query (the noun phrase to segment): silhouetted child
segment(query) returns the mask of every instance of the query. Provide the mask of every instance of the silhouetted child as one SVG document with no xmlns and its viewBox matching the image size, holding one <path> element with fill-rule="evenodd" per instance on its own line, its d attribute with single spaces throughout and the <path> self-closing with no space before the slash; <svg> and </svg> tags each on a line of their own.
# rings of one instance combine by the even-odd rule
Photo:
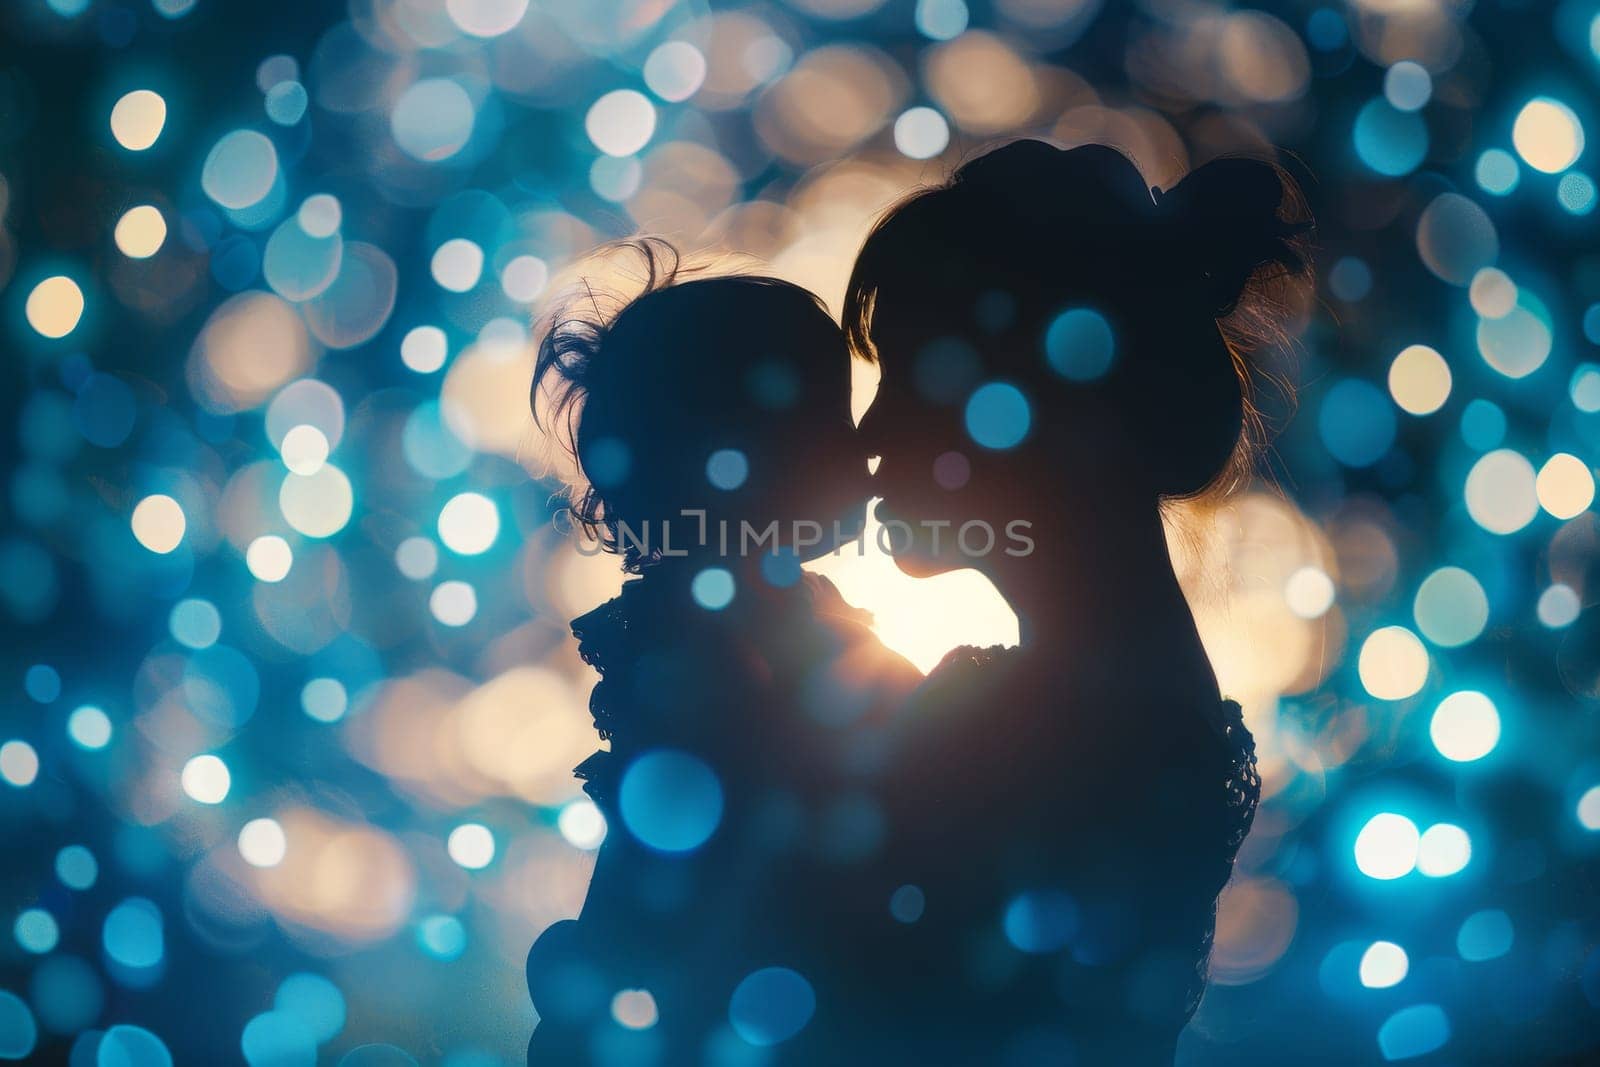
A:
<svg viewBox="0 0 1600 1067">
<path fill-rule="evenodd" d="M 535 417 L 568 445 L 584 478 L 573 490 L 571 515 L 635 575 L 618 597 L 573 622 L 582 657 L 602 675 L 590 701 L 597 728 L 610 745 L 577 768 L 609 826 L 581 917 L 550 928 L 529 953 L 528 982 L 541 1019 L 530 1046 L 529 1063 L 636 1062 L 700 1063 L 739 1026 L 770 1037 L 828 1007 L 826 991 L 810 987 L 823 962 L 812 957 L 828 918 L 823 879 L 872 852 L 877 821 L 861 787 L 870 778 L 873 729 L 921 679 L 908 662 L 885 649 L 832 585 L 798 566 L 855 538 L 868 494 L 867 464 L 850 415 L 851 359 L 839 329 L 810 292 L 774 278 L 739 276 L 678 280 L 678 259 L 664 244 L 645 241 L 625 246 L 645 263 L 644 293 L 609 318 L 585 292 L 550 318 L 540 344 L 534 386 Z M 638 1030 L 619 1024 L 655 1014 L 655 1024 Z"/>
</svg>

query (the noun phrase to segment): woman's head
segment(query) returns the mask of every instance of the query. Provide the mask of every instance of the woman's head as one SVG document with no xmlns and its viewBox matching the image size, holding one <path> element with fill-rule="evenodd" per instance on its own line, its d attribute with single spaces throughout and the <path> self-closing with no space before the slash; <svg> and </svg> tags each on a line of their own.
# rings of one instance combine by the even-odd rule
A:
<svg viewBox="0 0 1600 1067">
<path fill-rule="evenodd" d="M 926 519 L 1025 517 L 1032 503 L 1052 496 L 1056 507 L 1148 506 L 1160 499 L 1200 494 L 1234 467 L 1252 419 L 1247 348 L 1272 334 L 1283 307 L 1274 281 L 1306 272 L 1298 237 L 1308 229 L 1291 179 L 1268 162 L 1221 159 L 1197 169 L 1170 191 L 1152 190 L 1129 158 L 1101 144 L 1062 150 L 1037 141 L 1018 141 L 967 162 L 946 184 L 913 194 L 881 219 L 862 247 L 847 292 L 843 323 L 855 351 L 883 367 L 879 394 L 861 427 L 868 451 L 883 455 L 877 481 L 887 511 L 915 525 Z"/>
<path fill-rule="evenodd" d="M 728 553 L 738 553 L 742 522 L 752 528 L 751 544 L 776 521 L 779 545 L 793 548 L 793 523 L 816 523 L 824 539 L 811 554 L 830 548 L 836 521 L 848 532 L 860 522 L 868 487 L 865 456 L 852 422 L 850 358 L 841 332 L 812 293 L 769 276 L 725 276 L 680 280 L 677 255 L 663 242 L 646 240 L 620 246 L 643 263 L 642 291 L 612 315 L 600 310 L 604 297 L 582 284 L 548 316 L 539 345 L 532 391 L 535 419 L 560 438 L 580 469 L 569 507 L 575 519 L 636 572 L 663 549 L 663 523 L 669 523 L 671 551 L 720 551 L 719 523 L 728 522 Z M 708 545 L 699 545 L 703 510 Z M 648 527 L 651 552 L 638 545 Z"/>
</svg>

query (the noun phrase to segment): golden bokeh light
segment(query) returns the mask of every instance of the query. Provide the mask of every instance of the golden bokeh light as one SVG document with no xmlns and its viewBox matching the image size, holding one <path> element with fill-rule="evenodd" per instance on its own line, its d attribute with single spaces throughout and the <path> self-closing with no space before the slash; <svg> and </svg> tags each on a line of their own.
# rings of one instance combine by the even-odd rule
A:
<svg viewBox="0 0 1600 1067">
<path fill-rule="evenodd" d="M 84 296 L 78 284 L 67 276 L 57 275 L 43 280 L 30 292 L 25 305 L 25 315 L 30 325 L 42 336 L 52 339 L 64 338 L 75 329 L 81 319 L 85 306 Z"/>
<path fill-rule="evenodd" d="M 114 240 L 120 252 L 132 259 L 144 259 L 153 256 L 161 248 L 167 237 L 167 224 L 159 208 L 149 204 L 132 207 L 119 219 L 114 230 Z"/>
</svg>

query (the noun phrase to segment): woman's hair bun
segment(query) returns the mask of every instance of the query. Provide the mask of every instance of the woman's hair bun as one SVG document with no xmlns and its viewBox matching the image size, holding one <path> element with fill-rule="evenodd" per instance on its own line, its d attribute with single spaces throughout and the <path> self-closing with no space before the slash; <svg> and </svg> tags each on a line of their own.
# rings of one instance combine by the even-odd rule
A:
<svg viewBox="0 0 1600 1067">
<path fill-rule="evenodd" d="M 1276 267 L 1289 276 L 1302 274 L 1308 267 L 1302 239 L 1311 227 L 1294 186 L 1277 166 L 1257 159 L 1221 158 L 1202 165 L 1157 199 L 1175 230 L 1178 257 L 1191 275 L 1200 279 L 1206 301 L 1217 318 L 1230 314 L 1259 270 Z"/>
</svg>

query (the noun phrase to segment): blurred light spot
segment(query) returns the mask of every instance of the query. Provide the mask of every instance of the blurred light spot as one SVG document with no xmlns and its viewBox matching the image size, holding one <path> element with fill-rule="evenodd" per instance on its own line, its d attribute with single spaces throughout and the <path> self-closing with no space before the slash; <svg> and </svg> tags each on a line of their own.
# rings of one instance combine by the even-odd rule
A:
<svg viewBox="0 0 1600 1067">
<path fill-rule="evenodd" d="M 205 600 L 190 598 L 177 602 L 169 617 L 169 630 L 174 640 L 188 648 L 197 650 L 209 647 L 219 639 L 222 625 L 220 613 L 213 604 Z"/>
<path fill-rule="evenodd" d="M 706 471 L 709 482 L 719 490 L 730 491 L 737 489 L 746 481 L 749 471 L 748 461 L 744 453 L 737 449 L 719 449 L 711 454 L 707 462 Z"/>
<path fill-rule="evenodd" d="M 459 580 L 450 580 L 442 583 L 435 588 L 429 598 L 430 612 L 437 621 L 444 625 L 454 627 L 466 626 L 476 614 L 478 606 L 476 592 L 470 584 Z"/>
<path fill-rule="evenodd" d="M 1427 155 L 1429 142 L 1426 124 L 1416 113 L 1397 110 L 1386 100 L 1379 98 L 1369 101 L 1358 114 L 1353 133 L 1356 152 L 1363 163 L 1379 174 L 1391 177 L 1403 176 L 1416 169 Z"/>
<path fill-rule="evenodd" d="M 942 488 L 952 491 L 962 488 L 969 482 L 971 474 L 971 463 L 963 453 L 951 451 L 940 454 L 934 461 L 932 471 L 935 482 Z"/>
<path fill-rule="evenodd" d="M 192 757 L 181 771 L 181 782 L 184 792 L 197 802 L 210 805 L 220 804 L 226 797 L 231 787 L 231 775 L 225 763 L 216 755 L 205 754 Z"/>
<path fill-rule="evenodd" d="M 167 554 L 176 549 L 181 541 L 186 529 L 186 520 L 183 512 L 176 500 L 169 496 L 157 494 L 146 497 L 135 506 L 131 516 L 131 527 L 135 537 L 145 548 L 158 554 Z"/>
<path fill-rule="evenodd" d="M 702 846 L 716 830 L 723 812 L 723 791 L 713 771 L 701 760 L 683 751 L 659 750 L 641 755 L 625 770 L 620 789 L 620 810 L 625 827 L 645 845 L 663 852 L 686 852 Z"/>
<path fill-rule="evenodd" d="M 344 685 L 335 678 L 322 677 L 310 679 L 302 689 L 301 696 L 302 709 L 307 716 L 317 721 L 327 723 L 338 721 L 348 711 L 348 696 Z"/>
<path fill-rule="evenodd" d="M 965 0 L 917 0 L 914 16 L 917 30 L 930 39 L 940 41 L 951 40 L 958 36 L 968 27 L 969 11 Z"/>
<path fill-rule="evenodd" d="M 9 785 L 19 788 L 27 787 L 36 780 L 39 769 L 39 759 L 33 747 L 25 741 L 14 739 L 0 745 L 0 775 Z"/>
<path fill-rule="evenodd" d="M 108 913 L 102 928 L 102 943 L 108 957 L 116 963 L 133 970 L 144 970 L 161 964 L 164 954 L 163 920 L 160 910 L 150 900 L 131 896 L 120 903 Z"/>
<path fill-rule="evenodd" d="M 245 556 L 247 568 L 257 580 L 267 583 L 281 582 L 290 572 L 293 562 L 293 552 L 287 541 L 278 535 L 264 535 L 254 539 L 247 548 Z"/>
<path fill-rule="evenodd" d="M 463 492 L 451 498 L 440 511 L 437 524 L 440 540 L 453 551 L 462 555 L 477 555 L 486 551 L 495 543 L 500 527 L 500 517 L 495 504 L 488 498 L 475 492 Z"/>
<path fill-rule="evenodd" d="M 371 340 L 385 325 L 395 305 L 398 274 L 393 260 L 376 246 L 360 242 L 352 242 L 344 246 L 337 273 L 329 286 L 300 306 L 305 324 L 318 340 L 331 348 L 351 348 Z"/>
<path fill-rule="evenodd" d="M 1563 520 L 1574 518 L 1589 509 L 1595 498 L 1595 486 L 1593 473 L 1584 461 L 1569 453 L 1557 453 L 1548 460 L 1538 472 L 1535 485 L 1540 506 L 1555 518 Z"/>
<path fill-rule="evenodd" d="M 816 1008 L 815 994 L 809 982 L 797 972 L 783 967 L 770 967 L 753 972 L 741 981 L 730 998 L 729 1021 L 736 1033 L 748 1043 L 760 1047 L 776 1045 L 798 1034 L 810 1020 Z"/>
<path fill-rule="evenodd" d="M 264 100 L 264 111 L 272 122 L 283 126 L 293 126 L 303 118 L 309 103 L 309 96 L 304 86 L 296 81 L 284 81 L 275 85 L 266 92 Z"/>
<path fill-rule="evenodd" d="M 61 274 L 43 279 L 29 294 L 25 304 L 25 317 L 34 330 L 46 338 L 59 339 L 71 333 L 79 325 L 85 306 L 84 295 L 75 281 Z"/>
<path fill-rule="evenodd" d="M 1512 139 L 1517 152 L 1528 165 L 1545 173 L 1558 173 L 1570 167 L 1582 153 L 1585 141 L 1581 123 L 1569 107 L 1559 101 L 1546 97 L 1538 97 L 1525 104 L 1513 123 Z"/>
<path fill-rule="evenodd" d="M 1515 157 L 1502 149 L 1492 148 L 1483 152 L 1479 157 L 1475 167 L 1475 178 L 1480 188 L 1493 195 L 1504 196 L 1514 191 L 1520 180 L 1520 169 Z"/>
<path fill-rule="evenodd" d="M 110 719 L 102 709 L 89 705 L 78 707 L 70 716 L 67 725 L 68 736 L 80 747 L 89 750 L 97 750 L 105 748 L 111 740 L 113 729 Z"/>
<path fill-rule="evenodd" d="M 470 140 L 476 119 L 475 105 L 463 86 L 448 78 L 421 79 L 405 90 L 396 102 L 390 117 L 390 129 L 396 143 L 409 155 L 422 162 L 439 162 L 456 155 Z"/>
<path fill-rule="evenodd" d="M 1434 413 L 1442 407 L 1448 398 L 1452 385 L 1452 374 L 1444 358 L 1434 349 L 1426 345 L 1414 344 L 1402 350 L 1391 363 L 1388 378 L 1390 392 L 1398 406 L 1409 414 L 1422 416 Z"/>
<path fill-rule="evenodd" d="M 1419 691 L 1426 680 L 1429 669 L 1429 657 L 1420 640 L 1408 629 L 1398 626 L 1387 626 L 1373 632 L 1362 645 L 1358 662 L 1358 672 L 1363 685 L 1372 696 L 1386 700 L 1406 699 Z"/>
<path fill-rule="evenodd" d="M 647 990 L 640 989 L 620 990 L 613 998 L 610 1007 L 612 1018 L 621 1026 L 630 1030 L 642 1030 L 655 1026 L 659 1017 L 655 1000 Z"/>
<path fill-rule="evenodd" d="M 353 495 L 349 478 L 333 464 L 324 464 L 312 475 L 302 475 L 291 472 L 284 480 L 279 491 L 279 508 L 284 518 L 295 530 L 309 537 L 326 538 L 336 534 L 346 526 L 353 511 Z"/>
<path fill-rule="evenodd" d="M 1590 363 L 1582 363 L 1574 371 L 1569 386 L 1569 395 L 1572 403 L 1579 410 L 1589 415 L 1600 411 L 1600 366 Z"/>
<path fill-rule="evenodd" d="M 604 840 L 607 830 L 604 816 L 592 801 L 585 798 L 573 801 L 562 808 L 558 818 L 558 829 L 567 842 L 577 848 L 591 850 L 598 848 Z"/>
<path fill-rule="evenodd" d="M 1505 912 L 1497 909 L 1486 909 L 1473 914 L 1464 921 L 1458 931 L 1456 942 L 1457 950 L 1462 959 L 1471 962 L 1480 962 L 1504 956 L 1510 949 L 1514 940 L 1514 932 L 1512 924 Z"/>
<path fill-rule="evenodd" d="M 1355 840 L 1354 853 L 1357 867 L 1364 875 L 1377 880 L 1393 880 L 1409 874 L 1416 866 L 1420 837 L 1417 827 L 1411 820 L 1395 813 L 1387 812 L 1373 816 L 1363 827 Z"/>
<path fill-rule="evenodd" d="M 467 934 L 465 926 L 456 916 L 445 914 L 435 914 L 424 917 L 418 924 L 416 934 L 418 945 L 432 958 L 447 962 L 457 959 L 464 953 L 467 943 Z"/>
<path fill-rule="evenodd" d="M 237 838 L 237 847 L 243 859 L 253 867 L 262 868 L 276 867 L 283 861 L 287 853 L 287 839 L 284 829 L 276 820 L 264 817 L 251 820 L 242 827 Z"/>
<path fill-rule="evenodd" d="M 1289 576 L 1284 585 L 1284 599 L 1291 612 L 1303 619 L 1316 619 L 1324 615 L 1333 605 L 1336 595 L 1336 588 L 1330 577 L 1320 567 L 1306 566 L 1298 569 Z"/>
<path fill-rule="evenodd" d="M 1580 798 L 1576 807 L 1576 815 L 1581 826 L 1590 831 L 1600 831 L 1600 784 L 1587 790 Z"/>
<path fill-rule="evenodd" d="M 1032 954 L 1050 954 L 1064 949 L 1077 933 L 1079 924 L 1078 908 L 1072 898 L 1063 892 L 1051 890 L 1025 892 L 1017 896 L 1007 905 L 1003 919 L 1004 931 L 1009 942 L 1020 951 Z"/>
<path fill-rule="evenodd" d="M 1421 213 L 1416 230 L 1416 242 L 1419 255 L 1429 270 L 1442 280 L 1457 286 L 1466 286 L 1478 271 L 1492 264 L 1499 254 L 1498 235 L 1492 222 L 1482 208 L 1473 201 L 1459 194 L 1446 192 L 1435 197 Z"/>
<path fill-rule="evenodd" d="M 286 977 L 276 991 L 273 1002 L 274 1008 L 299 1020 L 319 1044 L 329 1041 L 340 1033 L 346 1021 L 346 1006 L 344 997 L 337 985 L 325 977 L 311 973 L 301 972 Z"/>
<path fill-rule="evenodd" d="M 1363 260 L 1356 257 L 1347 256 L 1339 259 L 1334 265 L 1329 274 L 1328 281 L 1330 289 L 1338 299 L 1348 302 L 1357 302 L 1369 295 L 1372 284 L 1371 270 Z"/>
<path fill-rule="evenodd" d="M 201 184 L 206 194 L 220 206 L 237 211 L 252 207 L 267 197 L 278 178 L 278 157 L 272 141 L 255 130 L 242 129 L 230 132 L 220 139 L 209 152 L 202 167 Z"/>
<path fill-rule="evenodd" d="M 90 888 L 96 881 L 98 874 L 98 864 L 90 850 L 82 845 L 69 845 L 62 848 L 57 854 L 55 860 L 55 869 L 58 879 L 70 889 L 81 891 Z"/>
<path fill-rule="evenodd" d="M 131 1025 L 115 1025 L 106 1031 L 92 1047 L 96 1067 L 173 1067 L 173 1060 L 165 1044 L 153 1033 L 140 1027 Z"/>
<path fill-rule="evenodd" d="M 25 1060 L 31 1055 L 37 1042 L 38 1030 L 33 1014 L 23 1000 L 7 990 L 0 989 L 0 1058 L 11 1060 Z"/>
<path fill-rule="evenodd" d="M 513 258 L 501 272 L 501 288 L 509 298 L 520 303 L 532 303 L 544 291 L 549 279 L 549 269 L 544 260 L 532 255 L 521 255 Z"/>
<path fill-rule="evenodd" d="M 323 193 L 310 196 L 303 201 L 297 213 L 296 218 L 302 230 L 308 235 L 315 238 L 325 238 L 333 236 L 340 228 L 342 221 L 342 208 L 338 199 L 332 195 Z"/>
<path fill-rule="evenodd" d="M 1471 447 L 1480 451 L 1492 450 L 1503 441 L 1507 426 L 1504 414 L 1493 402 L 1480 398 L 1470 402 L 1463 411 L 1460 427 L 1462 438 Z"/>
<path fill-rule="evenodd" d="M 167 226 L 161 211 L 153 205 L 140 205 L 130 209 L 121 216 L 114 229 L 114 240 L 119 250 L 128 257 L 136 259 L 150 258 L 159 250 L 167 237 Z"/>
<path fill-rule="evenodd" d="M 1430 737 L 1436 749 L 1446 758 L 1455 762 L 1470 762 L 1478 760 L 1492 752 L 1498 743 L 1501 732 L 1500 718 L 1497 709 L 1488 696 L 1476 690 L 1462 690 L 1445 697 L 1436 708 L 1429 727 Z"/>
<path fill-rule="evenodd" d="M 660 98 L 669 102 L 680 102 L 694 95 L 703 83 L 707 73 L 707 62 L 700 50 L 687 41 L 668 41 L 655 48 L 646 59 L 643 69 L 643 76 L 648 87 Z"/>
<path fill-rule="evenodd" d="M 59 941 L 60 930 L 56 920 L 49 912 L 39 908 L 29 908 L 20 913 L 14 923 L 13 933 L 18 945 L 26 952 L 37 955 L 43 955 L 53 950 Z"/>
<path fill-rule="evenodd" d="M 1383 1023 L 1378 1032 L 1378 1045 L 1385 1059 L 1391 1061 L 1407 1059 L 1425 1055 L 1445 1045 L 1449 1040 L 1451 1031 L 1448 1018 L 1442 1008 L 1433 1004 L 1420 1004 L 1401 1009 L 1393 1014 Z"/>
<path fill-rule="evenodd" d="M 1574 171 L 1563 175 L 1557 184 L 1557 200 L 1561 207 L 1572 215 L 1585 216 L 1593 212 L 1596 206 L 1597 192 L 1595 182 L 1588 175 Z"/>
<path fill-rule="evenodd" d="M 1105 375 L 1112 365 L 1115 354 L 1114 338 L 1111 328 L 1102 315 L 1090 308 L 1072 308 L 1053 318 L 1046 332 L 1045 346 L 1048 363 L 1056 372 L 1071 381 L 1080 382 L 1092 381 Z"/>
<path fill-rule="evenodd" d="M 1547 588 L 1540 596 L 1537 606 L 1537 616 L 1541 624 L 1550 629 L 1560 629 L 1571 625 L 1577 619 L 1581 609 L 1581 603 L 1577 592 L 1569 586 L 1560 583 L 1556 583 Z"/>
<path fill-rule="evenodd" d="M 717 567 L 705 568 L 697 573 L 691 583 L 691 595 L 700 606 L 710 611 L 719 611 L 727 607 L 734 599 L 736 588 L 734 577 L 727 569 Z"/>
<path fill-rule="evenodd" d="M 1539 509 L 1534 467 L 1526 458 L 1514 450 L 1500 449 L 1488 453 L 1479 459 L 1469 471 L 1464 490 L 1467 510 L 1477 524 L 1490 532 L 1505 535 L 1517 532 L 1533 520 Z"/>
<path fill-rule="evenodd" d="M 446 0 L 445 7 L 451 19 L 463 32 L 479 38 L 493 38 L 507 33 L 521 22 L 529 6 L 529 0 Z"/>
<path fill-rule="evenodd" d="M 316 1042 L 308 1028 L 297 1018 L 279 1011 L 268 1011 L 252 1017 L 244 1026 L 241 1037 L 241 1049 L 245 1062 L 251 1067 L 314 1067 L 317 1057 Z"/>
<path fill-rule="evenodd" d="M 909 108 L 899 116 L 894 123 L 893 134 L 896 147 L 902 154 L 912 159 L 929 159 L 943 152 L 949 143 L 949 126 L 943 115 L 935 109 L 923 106 Z"/>
<path fill-rule="evenodd" d="M 646 96 L 634 90 L 620 89 L 603 94 L 589 109 L 585 118 L 585 129 L 592 143 L 606 155 L 617 157 L 631 156 L 644 148 L 655 132 L 657 112 Z"/>
<path fill-rule="evenodd" d="M 168 19 L 179 19 L 194 9 L 199 0 L 153 0 L 153 6 L 157 13 Z"/>
<path fill-rule="evenodd" d="M 1434 644 L 1443 647 L 1455 647 L 1469 643 L 1481 634 L 1489 618 L 1489 602 L 1481 584 L 1471 573 L 1461 568 L 1447 566 L 1435 570 L 1421 583 L 1413 603 L 1413 612 L 1419 630 Z"/>
<path fill-rule="evenodd" d="M 143 151 L 155 144 L 163 129 L 167 114 L 166 101 L 156 92 L 141 89 L 125 94 L 114 104 L 110 117 L 110 127 L 114 137 L 122 147 L 131 151 Z"/>
<path fill-rule="evenodd" d="M 90 0 L 46 0 L 46 5 L 56 14 L 66 18 L 71 18 L 81 14 L 88 8 Z"/>
<path fill-rule="evenodd" d="M 1387 398 L 1378 387 L 1360 379 L 1347 379 L 1334 384 L 1324 396 L 1318 414 L 1319 433 L 1325 446 L 1336 459 L 1347 466 L 1358 468 L 1370 466 L 1386 455 L 1393 444 L 1396 431 L 1396 420 Z"/>
<path fill-rule="evenodd" d="M 1379 940 L 1372 943 L 1361 956 L 1359 967 L 1359 978 L 1362 985 L 1368 988 L 1378 989 L 1392 987 L 1404 979 L 1409 969 L 1408 956 L 1402 947 L 1392 942 Z"/>
<path fill-rule="evenodd" d="M 1420 110 L 1430 101 L 1433 89 L 1432 79 L 1425 67 L 1411 60 L 1402 60 L 1389 67 L 1384 77 L 1384 94 L 1389 103 L 1398 110 L 1410 112 Z"/>
<path fill-rule="evenodd" d="M 1472 850 L 1470 838 L 1464 829 L 1453 824 L 1441 823 L 1431 826 L 1421 834 L 1418 847 L 1417 870 L 1423 875 L 1429 877 L 1447 877 L 1458 873 L 1466 867 L 1470 861 Z"/>
<path fill-rule="evenodd" d="M 1502 271 L 1492 267 L 1484 267 L 1473 276 L 1469 289 L 1469 299 L 1474 311 L 1483 318 L 1496 319 L 1505 317 L 1516 307 L 1519 291 L 1512 279 Z"/>
<path fill-rule="evenodd" d="M 635 157 L 620 158 L 601 155 L 592 162 L 589 173 L 589 185 L 599 197 L 614 203 L 622 203 L 633 197 L 638 191 L 642 182 L 644 171 L 641 162 Z"/>
<path fill-rule="evenodd" d="M 492 832 L 485 826 L 478 823 L 465 823 L 452 830 L 447 839 L 447 852 L 452 860 L 464 869 L 477 870 L 488 866 L 495 856 L 496 844 Z"/>
<path fill-rule="evenodd" d="M 261 269 L 265 279 L 275 292 L 289 300 L 300 302 L 309 300 L 327 291 L 336 279 L 343 264 L 343 241 L 336 233 L 319 237 L 311 234 L 303 227 L 298 214 L 287 219 L 277 226 L 268 240 L 263 255 Z"/>
<path fill-rule="evenodd" d="M 916 885 L 903 885 L 894 891 L 890 898 L 889 905 L 890 914 L 897 922 L 908 924 L 917 922 L 922 916 L 925 910 L 925 893 Z"/>
<path fill-rule="evenodd" d="M 970 437 L 981 446 L 995 450 L 1004 450 L 1016 447 L 1027 435 L 1031 426 L 1031 410 L 1025 395 L 1013 385 L 1003 382 L 990 382 L 977 388 L 966 403 L 965 424 Z"/>
<path fill-rule="evenodd" d="M 481 277 L 484 260 L 483 250 L 475 243 L 462 237 L 443 242 L 435 251 L 431 260 L 431 272 L 434 279 L 441 287 L 453 292 L 467 292 L 477 285 Z"/>
<path fill-rule="evenodd" d="M 73 1034 L 88 1030 L 100 1016 L 106 999 L 103 984 L 93 968 L 76 956 L 57 954 L 41 962 L 34 972 L 31 982 L 31 998 L 41 1026 L 46 1030 L 59 1035 Z M 6 1040 L 0 1036 L 0 1058 L 5 1058 Z M 0 1022 L 0 1032 L 5 1028 Z"/>
<path fill-rule="evenodd" d="M 443 330 L 430 324 L 413 328 L 403 338 L 400 349 L 402 361 L 408 368 L 418 373 L 431 373 L 440 369 L 445 363 L 448 352 L 447 338 Z"/>
<path fill-rule="evenodd" d="M 395 556 L 396 567 L 406 577 L 415 581 L 425 580 L 436 572 L 438 554 L 435 544 L 425 537 L 414 536 L 405 539 L 396 549 Z"/>
<path fill-rule="evenodd" d="M 291 428 L 284 436 L 278 447 L 286 468 L 297 475 L 314 475 L 327 460 L 330 450 L 329 442 L 321 430 L 308 424 L 301 424 Z"/>
<path fill-rule="evenodd" d="M 52 667 L 46 664 L 34 664 L 27 669 L 24 676 L 24 688 L 30 698 L 41 704 L 51 703 L 61 695 L 61 681 L 59 673 Z"/>
</svg>

